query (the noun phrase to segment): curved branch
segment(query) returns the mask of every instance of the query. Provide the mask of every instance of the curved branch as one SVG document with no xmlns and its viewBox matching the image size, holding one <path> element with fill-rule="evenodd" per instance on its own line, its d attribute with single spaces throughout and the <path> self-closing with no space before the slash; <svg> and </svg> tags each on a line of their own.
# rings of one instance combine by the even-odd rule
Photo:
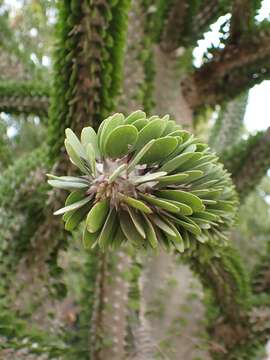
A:
<svg viewBox="0 0 270 360">
<path fill-rule="evenodd" d="M 49 88 L 46 86 L 31 82 L 12 82 L 0 82 L 0 111 L 13 114 L 32 114 L 42 116 L 47 116 L 49 104 Z"/>
<path fill-rule="evenodd" d="M 243 140 L 231 149 L 222 154 L 221 158 L 226 168 L 232 173 L 232 177 L 239 193 L 242 198 L 248 195 L 248 194 L 260 181 L 270 167 L 270 126 L 265 132 L 261 132 L 254 136 L 250 136 L 247 140 Z"/>
<path fill-rule="evenodd" d="M 233 146 L 239 141 L 243 127 L 244 116 L 245 114 L 248 97 L 248 93 L 246 93 L 241 96 L 229 102 L 222 107 L 220 111 L 217 119 L 211 131 L 209 139 L 209 144 L 218 154 L 225 150 L 229 146 Z"/>
<path fill-rule="evenodd" d="M 262 24 L 246 37 L 237 45 L 229 43 L 221 50 L 217 50 L 214 55 L 213 59 L 203 65 L 198 69 L 184 79 L 182 83 L 184 94 L 191 107 L 196 109 L 206 105 L 214 105 L 220 103 L 233 97 L 245 90 L 247 85 L 251 86 L 269 77 L 270 35 L 269 22 Z M 257 72 L 262 74 L 257 76 Z"/>
</svg>

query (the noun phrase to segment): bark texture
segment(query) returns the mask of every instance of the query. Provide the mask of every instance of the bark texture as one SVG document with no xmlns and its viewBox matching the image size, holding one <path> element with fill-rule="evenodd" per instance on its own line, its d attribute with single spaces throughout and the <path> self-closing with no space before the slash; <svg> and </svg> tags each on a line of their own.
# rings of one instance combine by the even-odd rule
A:
<svg viewBox="0 0 270 360">
<path fill-rule="evenodd" d="M 162 251 L 159 255 L 151 256 L 146 265 L 145 274 L 145 282 L 143 287 L 142 296 L 146 304 L 146 314 L 150 327 L 152 346 L 155 355 L 165 359 L 176 360 L 183 359 L 190 360 L 197 357 L 201 357 L 206 360 L 208 356 L 207 352 L 200 348 L 201 341 L 199 333 L 203 331 L 203 327 L 200 320 L 204 318 L 204 308 L 201 301 L 202 295 L 202 289 L 199 283 L 194 277 L 188 266 L 183 265 L 179 265 L 173 255 L 167 254 Z M 156 105 L 155 111 L 159 114 L 164 114 L 169 113 L 180 124 L 185 128 L 192 130 L 193 111 L 183 95 L 182 89 L 180 86 L 181 79 L 183 75 L 181 68 L 182 57 L 185 52 L 184 48 L 173 53 L 167 54 L 161 48 L 155 47 L 155 91 L 154 98 Z M 199 296 L 192 302 L 192 312 L 189 302 L 193 292 Z"/>
<path fill-rule="evenodd" d="M 96 285 L 95 302 L 92 321 L 91 320 L 90 357 L 91 360 L 104 360 L 108 359 L 115 360 L 125 360 L 125 342 L 127 322 L 126 321 L 129 284 L 125 277 L 130 265 L 130 258 L 126 252 L 119 251 L 115 254 L 100 254 L 99 263 Z"/>
<path fill-rule="evenodd" d="M 183 75 L 183 71 L 181 68 L 181 56 L 185 52 L 184 47 L 178 51 L 169 54 L 160 49 L 157 45 L 155 48 L 155 68 L 156 72 L 155 81 L 155 90 L 154 97 L 156 105 L 155 109 L 156 113 L 162 115 L 168 113 L 180 124 L 185 128 L 191 129 L 192 125 L 192 118 L 193 114 L 192 109 L 183 96 L 182 90 L 180 86 L 180 82 Z"/>
</svg>

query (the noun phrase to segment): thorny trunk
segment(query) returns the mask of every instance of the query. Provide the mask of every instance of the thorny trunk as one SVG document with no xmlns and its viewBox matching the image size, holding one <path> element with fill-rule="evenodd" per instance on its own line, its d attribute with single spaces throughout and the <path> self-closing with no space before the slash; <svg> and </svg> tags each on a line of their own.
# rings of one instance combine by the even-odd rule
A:
<svg viewBox="0 0 270 360">
<path fill-rule="evenodd" d="M 125 251 L 119 251 L 115 254 L 100 255 L 99 262 L 98 273 L 96 281 L 95 301 L 92 322 L 91 320 L 90 347 L 91 360 L 103 360 L 107 359 L 116 360 L 120 360 L 125 359 L 125 349 L 126 321 L 126 317 L 128 294 L 129 285 L 124 276 L 129 269 L 130 263 L 130 258 Z"/>
<path fill-rule="evenodd" d="M 126 249 L 107 256 L 101 256 L 97 278 L 95 300 L 95 305 L 91 325 L 90 352 L 91 360 L 122 360 L 126 359 L 125 344 L 127 325 L 128 298 L 129 286 L 128 280 L 125 280 L 125 274 L 129 272 L 131 260 L 127 250 Z M 124 76 L 122 94 L 119 100 L 119 106 L 117 110 L 127 113 L 142 108 L 142 104 L 139 95 L 140 89 L 144 81 L 144 74 L 143 65 L 138 55 L 142 51 L 143 41 L 143 19 L 141 16 L 141 9 L 138 1 L 133 0 L 129 16 L 126 51 L 124 66 Z M 109 259 L 112 255 L 113 259 Z"/>
</svg>

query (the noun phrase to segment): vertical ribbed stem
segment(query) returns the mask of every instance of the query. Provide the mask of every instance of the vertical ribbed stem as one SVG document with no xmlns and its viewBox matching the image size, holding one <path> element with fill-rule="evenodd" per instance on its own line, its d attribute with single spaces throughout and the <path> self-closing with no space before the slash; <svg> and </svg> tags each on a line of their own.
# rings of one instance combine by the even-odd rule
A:
<svg viewBox="0 0 270 360">
<path fill-rule="evenodd" d="M 155 345 L 153 337 L 151 331 L 151 327 L 148 320 L 146 316 L 146 306 L 145 297 L 143 291 L 146 285 L 147 287 L 146 281 L 147 281 L 145 272 L 142 272 L 141 276 L 139 280 L 139 289 L 141 297 L 140 300 L 140 305 L 138 321 L 134 326 L 133 332 L 135 347 L 135 354 L 129 358 L 132 360 L 154 360 L 155 349 Z"/>
<path fill-rule="evenodd" d="M 115 253 L 101 254 L 99 258 L 98 274 L 96 281 L 96 289 L 94 309 L 91 325 L 90 342 L 90 360 L 125 360 L 126 317 L 129 285 L 125 278 L 130 266 L 130 258 L 126 251 L 119 251 Z"/>
<path fill-rule="evenodd" d="M 125 277 L 130 269 L 131 261 L 130 256 L 125 248 L 113 254 L 100 254 L 98 273 L 96 281 L 96 289 L 94 310 L 91 324 L 90 347 L 90 356 L 91 360 L 122 360 L 126 359 L 125 348 L 125 341 L 127 329 L 127 312 L 129 285 L 128 281 Z M 140 89 L 144 81 L 143 64 L 139 56 L 142 50 L 143 38 L 143 29 L 140 3 L 136 0 L 132 0 L 129 16 L 126 51 L 124 65 L 124 78 L 122 92 L 119 101 L 118 111 L 129 113 L 142 107 L 142 103 L 139 95 Z"/>
</svg>

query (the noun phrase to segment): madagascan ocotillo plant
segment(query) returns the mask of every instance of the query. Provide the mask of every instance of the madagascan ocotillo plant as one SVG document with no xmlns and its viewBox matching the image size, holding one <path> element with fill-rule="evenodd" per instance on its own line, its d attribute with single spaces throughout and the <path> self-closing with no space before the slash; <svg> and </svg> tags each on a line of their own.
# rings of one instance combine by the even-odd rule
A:
<svg viewBox="0 0 270 360">
<path fill-rule="evenodd" d="M 226 233 L 232 225 L 237 203 L 236 193 L 228 173 L 218 161 L 217 157 L 207 146 L 187 131 L 183 130 L 167 115 L 162 118 L 155 116 L 147 118 L 145 113 L 139 110 L 126 117 L 118 112 L 104 120 L 96 133 L 92 127 L 82 129 L 80 141 L 71 129 L 66 129 L 65 147 L 71 161 L 81 172 L 82 176 L 60 176 L 48 175 L 50 185 L 72 191 L 65 201 L 65 207 L 56 211 L 55 215 L 63 214 L 66 230 L 73 230 L 85 219 L 83 237 L 84 247 L 93 249 L 98 245 L 102 250 L 119 247 L 122 243 L 129 243 L 139 248 L 156 247 L 160 245 L 167 249 L 174 248 L 181 253 L 186 249 L 196 250 L 197 243 L 225 244 Z"/>
<path fill-rule="evenodd" d="M 270 22 L 265 16 L 267 1 L 255 0 L 37 0 L 17 1 L 20 6 L 10 7 L 10 1 L 0 0 L 0 300 L 0 358 L 26 360 L 127 360 L 249 360 L 260 359 L 269 335 L 269 255 L 265 251 L 270 232 L 267 221 L 269 192 L 267 179 L 261 183 L 270 165 L 270 127 L 252 135 L 245 126 L 244 116 L 249 100 L 249 89 L 270 77 Z M 200 56 L 201 41 L 209 30 L 216 39 Z M 260 123 L 259 104 L 253 122 L 255 129 Z"/>
</svg>

